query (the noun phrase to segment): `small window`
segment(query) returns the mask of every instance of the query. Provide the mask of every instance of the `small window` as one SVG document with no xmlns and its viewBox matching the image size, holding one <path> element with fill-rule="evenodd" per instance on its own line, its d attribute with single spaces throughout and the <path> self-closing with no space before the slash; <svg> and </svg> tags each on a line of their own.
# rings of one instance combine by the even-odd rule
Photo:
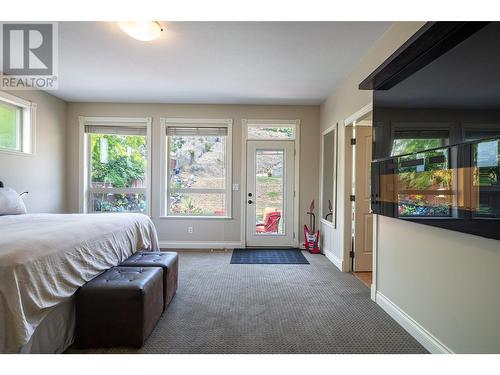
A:
<svg viewBox="0 0 500 375">
<path fill-rule="evenodd" d="M 165 210 L 167 216 L 208 217 L 230 217 L 231 185 L 230 167 L 231 155 L 231 139 L 230 124 L 218 123 L 201 123 L 197 120 L 193 120 L 192 124 L 188 121 L 181 124 L 166 124 L 166 140 L 167 150 L 166 175 Z"/>
<path fill-rule="evenodd" d="M 447 145 L 449 142 L 449 131 L 445 130 L 395 130 L 391 156 L 394 156 L 412 153 L 441 147 Z"/>
<path fill-rule="evenodd" d="M 252 120 L 247 120 L 247 139 L 252 140 L 295 140 L 296 136 L 296 121 L 274 121 Z"/>
<path fill-rule="evenodd" d="M 477 141 L 482 139 L 489 138 L 500 137 L 500 124 L 495 124 L 492 123 L 488 124 L 464 124 L 464 141 Z"/>
<path fill-rule="evenodd" d="M 0 151 L 16 152 L 23 153 L 32 153 L 32 138 L 31 134 L 32 128 L 32 117 L 31 112 L 34 104 L 8 94 L 0 93 Z"/>
</svg>

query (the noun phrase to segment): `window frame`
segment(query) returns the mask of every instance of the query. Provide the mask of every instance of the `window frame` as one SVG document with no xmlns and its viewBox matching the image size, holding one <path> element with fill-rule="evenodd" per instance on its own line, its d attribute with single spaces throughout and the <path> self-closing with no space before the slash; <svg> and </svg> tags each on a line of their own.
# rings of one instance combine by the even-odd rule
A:
<svg viewBox="0 0 500 375">
<path fill-rule="evenodd" d="M 151 134 L 152 122 L 152 117 L 139 118 L 135 117 L 91 117 L 79 116 L 79 179 L 79 213 L 93 213 L 104 214 L 108 212 L 94 212 L 88 210 L 89 198 L 91 191 L 96 192 L 100 190 L 107 193 L 115 191 L 117 194 L 126 193 L 145 193 L 147 210 L 143 213 L 151 217 L 152 207 L 151 191 L 152 187 L 152 138 Z M 146 128 L 146 134 L 147 149 L 146 158 L 147 166 L 146 171 L 146 188 L 106 188 L 106 190 L 98 188 L 90 188 L 90 166 L 89 162 L 91 157 L 90 134 L 85 133 L 85 126 L 93 126 L 112 127 L 127 128 L 125 127 L 138 128 Z"/>
<path fill-rule="evenodd" d="M 232 209 L 232 152 L 233 144 L 232 131 L 233 119 L 214 119 L 192 118 L 178 118 L 160 117 L 161 139 L 161 185 L 161 203 L 160 201 L 161 210 L 160 219 L 170 219 L 225 220 L 233 218 Z M 167 127 L 226 127 L 227 129 L 225 156 L 225 166 L 226 170 L 225 179 L 225 215 L 221 216 L 211 215 L 179 215 L 169 214 L 168 205 L 168 199 L 170 191 L 168 164 L 168 157 L 170 153 L 167 132 Z"/>
<path fill-rule="evenodd" d="M 4 92 L 0 90 L 0 102 L 7 106 L 20 109 L 19 130 L 19 135 L 15 142 L 19 145 L 19 149 L 0 148 L 0 153 L 16 155 L 30 156 L 35 154 L 35 130 L 36 110 L 37 106 L 36 103 L 26 100 Z"/>
</svg>

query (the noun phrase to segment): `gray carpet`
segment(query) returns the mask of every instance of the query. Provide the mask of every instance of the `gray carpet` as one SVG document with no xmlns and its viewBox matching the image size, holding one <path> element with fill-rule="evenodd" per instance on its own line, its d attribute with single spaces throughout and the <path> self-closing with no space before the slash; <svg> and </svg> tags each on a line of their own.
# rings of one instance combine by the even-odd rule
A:
<svg viewBox="0 0 500 375">
<path fill-rule="evenodd" d="M 368 288 L 352 275 L 338 271 L 324 256 L 305 254 L 311 265 L 288 265 L 230 264 L 231 252 L 181 252 L 179 288 L 176 296 L 142 349 L 119 348 L 88 350 L 69 349 L 67 353 L 426 353 L 425 349 L 378 306 L 370 298 Z"/>
</svg>

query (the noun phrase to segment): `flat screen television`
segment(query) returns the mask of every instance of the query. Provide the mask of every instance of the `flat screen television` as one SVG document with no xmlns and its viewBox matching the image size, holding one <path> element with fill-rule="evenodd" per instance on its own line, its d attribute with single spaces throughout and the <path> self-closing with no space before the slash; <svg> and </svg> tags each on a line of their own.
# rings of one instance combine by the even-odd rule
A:
<svg viewBox="0 0 500 375">
<path fill-rule="evenodd" d="M 373 151 L 372 174 L 372 209 L 374 213 L 409 221 L 478 235 L 500 240 L 500 22 L 437 22 L 428 24 L 359 86 L 365 89 L 373 89 Z"/>
</svg>

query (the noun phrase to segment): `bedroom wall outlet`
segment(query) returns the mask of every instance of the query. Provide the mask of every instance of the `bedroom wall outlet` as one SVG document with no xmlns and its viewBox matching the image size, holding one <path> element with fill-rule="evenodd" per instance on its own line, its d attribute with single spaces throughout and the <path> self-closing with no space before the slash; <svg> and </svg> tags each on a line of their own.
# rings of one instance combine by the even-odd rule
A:
<svg viewBox="0 0 500 375">
<path fill-rule="evenodd" d="M 187 231 L 189 234 L 193 234 L 193 227 L 191 226 L 189 226 L 187 230 Z"/>
</svg>

